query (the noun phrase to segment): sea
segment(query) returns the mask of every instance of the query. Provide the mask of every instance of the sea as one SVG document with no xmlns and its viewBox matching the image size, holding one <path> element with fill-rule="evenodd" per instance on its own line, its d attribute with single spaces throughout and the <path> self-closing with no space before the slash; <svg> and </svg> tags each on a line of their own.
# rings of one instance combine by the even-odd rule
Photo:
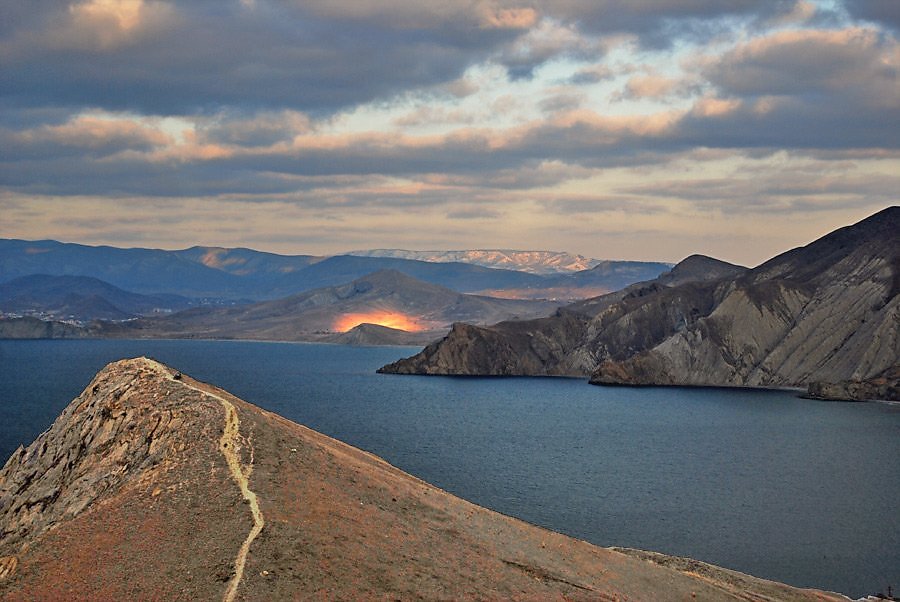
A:
<svg viewBox="0 0 900 602">
<path fill-rule="evenodd" d="M 698 559 L 767 579 L 839 592 L 854 597 L 900 589 L 900 405 L 826 402 L 800 399 L 795 391 L 706 388 L 640 388 L 594 387 L 579 379 L 441 377 L 378 375 L 374 370 L 418 349 L 262 342 L 202 341 L 43 340 L 39 341 L 0 341 L 0 455 L 4 459 L 40 434 L 108 361 L 146 355 L 229 391 L 250 402 L 380 456 L 399 468 L 479 505 L 600 545 L 641 548 Z"/>
</svg>

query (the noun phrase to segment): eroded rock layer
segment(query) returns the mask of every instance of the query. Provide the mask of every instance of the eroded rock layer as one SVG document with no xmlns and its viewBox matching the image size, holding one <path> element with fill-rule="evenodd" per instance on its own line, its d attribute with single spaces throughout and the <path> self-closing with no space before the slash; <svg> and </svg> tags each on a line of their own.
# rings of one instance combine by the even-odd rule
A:
<svg viewBox="0 0 900 602">
<path fill-rule="evenodd" d="M 900 362 L 900 207 L 890 207 L 857 224 L 836 231 L 806 246 L 789 251 L 751 270 L 694 255 L 654 281 L 630 286 L 622 291 L 571 305 L 547 319 L 500 323 L 489 327 L 457 326 L 443 339 L 414 356 L 381 368 L 390 373 L 482 375 L 553 375 L 590 376 L 593 384 L 663 385 L 802 386 L 815 382 L 863 381 L 874 377 Z"/>
</svg>

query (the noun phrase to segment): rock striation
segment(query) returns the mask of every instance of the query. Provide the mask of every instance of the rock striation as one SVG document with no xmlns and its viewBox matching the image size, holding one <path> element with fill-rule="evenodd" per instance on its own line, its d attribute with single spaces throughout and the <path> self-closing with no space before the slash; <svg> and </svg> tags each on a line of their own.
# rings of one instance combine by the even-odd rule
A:
<svg viewBox="0 0 900 602">
<path fill-rule="evenodd" d="M 806 246 L 786 252 L 749 271 L 694 255 L 654 281 L 630 286 L 622 291 L 567 306 L 553 318 L 481 328 L 455 328 L 445 339 L 415 356 L 382 368 L 383 372 L 431 374 L 504 374 L 589 376 L 593 384 L 658 385 L 774 386 L 805 387 L 814 382 L 864 381 L 880 374 L 899 362 L 900 344 L 900 207 L 890 207 L 856 224 L 838 230 Z"/>
<path fill-rule="evenodd" d="M 139 358 L 109 364 L 34 443 L 15 452 L 0 473 L 0 600 L 114 600 L 137 599 L 186 600 L 376 599 L 405 600 L 489 599 L 518 600 L 846 600 L 825 592 L 797 589 L 715 567 L 662 555 L 601 548 L 518 521 L 461 500 L 397 469 L 378 458 L 265 411 L 149 359 Z"/>
</svg>

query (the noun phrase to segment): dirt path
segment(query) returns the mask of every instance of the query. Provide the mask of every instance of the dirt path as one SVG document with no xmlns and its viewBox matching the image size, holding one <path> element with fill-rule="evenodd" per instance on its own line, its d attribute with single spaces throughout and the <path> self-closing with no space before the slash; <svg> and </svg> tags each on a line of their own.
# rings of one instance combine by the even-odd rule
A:
<svg viewBox="0 0 900 602">
<path fill-rule="evenodd" d="M 223 597 L 223 602 L 232 602 L 235 598 L 242 578 L 251 544 L 263 529 L 265 524 L 264 517 L 259 507 L 256 494 L 249 487 L 249 477 L 252 472 L 253 464 L 252 446 L 250 463 L 245 469 L 240 460 L 238 453 L 238 443 L 241 438 L 239 427 L 240 423 L 235 407 L 230 401 L 216 394 L 179 380 L 183 385 L 219 401 L 225 410 L 225 427 L 219 443 L 219 448 L 226 460 L 233 479 L 238 485 L 244 498 L 249 504 L 253 518 L 254 525 L 239 550 L 234 562 L 234 574 Z M 147 360 L 153 365 L 153 369 L 171 380 L 177 380 L 170 373 L 152 360 Z"/>
</svg>

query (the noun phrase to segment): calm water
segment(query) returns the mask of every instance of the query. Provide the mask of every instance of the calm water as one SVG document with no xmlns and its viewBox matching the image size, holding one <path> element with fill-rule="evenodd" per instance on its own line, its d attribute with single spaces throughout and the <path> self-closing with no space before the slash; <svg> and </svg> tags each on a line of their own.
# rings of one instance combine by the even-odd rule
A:
<svg viewBox="0 0 900 602">
<path fill-rule="evenodd" d="M 466 379 L 375 375 L 376 367 L 414 351 L 409 349 L 238 342 L 166 341 L 0 341 L 0 454 L 4 457 L 39 434 L 107 361 L 147 354 L 259 405 L 379 455 L 407 471 L 474 502 L 598 544 L 638 547 L 701 559 L 763 577 L 860 596 L 900 585 L 900 407 L 881 404 L 822 403 L 798 399 L 790 393 L 708 389 L 598 388 L 576 380 L 519 378 L 507 379 Z"/>
</svg>

